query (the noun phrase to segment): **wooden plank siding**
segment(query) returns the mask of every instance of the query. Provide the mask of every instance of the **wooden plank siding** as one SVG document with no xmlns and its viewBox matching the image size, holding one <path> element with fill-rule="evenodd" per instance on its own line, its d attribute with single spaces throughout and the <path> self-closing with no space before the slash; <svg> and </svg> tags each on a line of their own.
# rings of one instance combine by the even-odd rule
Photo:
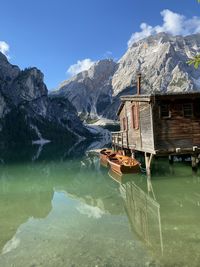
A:
<svg viewBox="0 0 200 267">
<path fill-rule="evenodd" d="M 141 146 L 142 150 L 146 152 L 150 152 L 154 153 L 154 132 L 153 128 L 152 117 L 151 104 L 149 103 L 141 102 L 140 105 L 140 122 L 141 140 L 142 144 Z"/>
<path fill-rule="evenodd" d="M 140 138 L 140 133 L 139 129 L 134 129 L 133 126 L 133 116 L 132 112 L 133 104 L 135 104 L 136 103 L 131 103 L 131 101 L 127 101 L 126 104 L 127 115 L 128 123 L 128 143 L 130 148 L 136 149 L 140 149 L 141 145 Z"/>
<path fill-rule="evenodd" d="M 121 132 L 117 133 L 113 133 L 113 144 L 116 144 L 122 148 L 132 149 L 139 151 L 160 155 L 179 154 L 191 154 L 200 153 L 200 93 L 184 93 L 186 94 L 150 95 L 143 95 L 125 96 L 121 97 L 122 103 L 118 111 L 120 122 Z M 138 110 L 133 109 L 134 105 Z M 138 115 L 138 121 L 132 121 L 137 119 Z"/>
<path fill-rule="evenodd" d="M 173 98 L 170 102 L 169 100 L 170 118 L 161 118 L 160 113 L 160 106 L 162 103 L 162 101 L 155 103 L 153 110 L 153 117 L 154 125 L 155 133 L 154 131 L 155 144 L 155 148 L 158 152 L 160 150 L 171 151 L 176 151 L 177 148 L 180 148 L 182 150 L 189 149 L 192 151 L 194 146 L 200 147 L 200 116 L 195 115 L 195 110 L 193 110 L 193 114 L 190 118 L 184 117 L 183 106 L 184 103 L 191 103 L 194 108 L 196 100 L 193 100 L 189 98 L 188 99 L 184 99 L 184 101 L 180 100 L 173 101 Z"/>
<path fill-rule="evenodd" d="M 152 125 L 151 105 L 147 102 L 140 102 L 126 101 L 124 105 L 124 106 L 120 112 L 120 127 L 123 132 L 127 132 L 126 133 L 127 136 L 123 135 L 123 147 L 133 149 L 140 151 L 146 151 L 151 153 L 154 152 L 153 128 Z M 134 128 L 133 115 L 133 106 L 136 105 L 138 109 L 138 127 Z M 126 129 L 124 129 L 124 117 L 126 120 Z"/>
</svg>

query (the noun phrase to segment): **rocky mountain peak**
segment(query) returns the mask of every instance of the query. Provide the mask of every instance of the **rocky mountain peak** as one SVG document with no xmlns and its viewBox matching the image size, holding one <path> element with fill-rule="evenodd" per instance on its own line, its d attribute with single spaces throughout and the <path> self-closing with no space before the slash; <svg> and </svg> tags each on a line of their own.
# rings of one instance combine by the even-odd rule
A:
<svg viewBox="0 0 200 267">
<path fill-rule="evenodd" d="M 15 65 L 10 64 L 6 56 L 0 52 L 0 80 L 3 81 L 4 81 L 4 86 L 5 86 L 18 76 L 19 72 L 20 74 L 20 68 Z M 3 85 L 2 86 L 3 88 Z"/>
<path fill-rule="evenodd" d="M 101 80 L 109 78 L 109 74 L 114 72 L 116 65 L 116 63 L 111 59 L 103 59 L 105 60 L 100 60 L 98 61 L 93 65 L 91 67 L 88 71 L 88 77 L 92 79 L 99 79 L 97 80 L 103 79 Z"/>
<path fill-rule="evenodd" d="M 26 68 L 25 70 L 19 71 L 17 76 L 12 80 L 12 86 L 9 86 L 9 90 L 8 88 L 4 88 L 3 90 L 4 94 L 5 94 L 12 100 L 13 104 L 17 105 L 24 101 L 31 101 L 35 99 L 37 99 L 43 96 L 47 96 L 48 92 L 43 80 L 44 76 L 42 72 L 36 68 L 32 68 Z"/>
<path fill-rule="evenodd" d="M 0 64 L 4 63 L 4 62 L 8 63 L 7 57 L 2 53 L 0 51 Z"/>
<path fill-rule="evenodd" d="M 87 70 L 81 72 L 69 79 L 61 83 L 57 90 L 61 90 L 61 92 L 63 88 L 65 91 L 65 86 L 66 86 L 72 82 L 82 82 L 85 80 L 89 79 L 95 81 L 93 80 L 103 81 L 108 78 L 111 73 L 114 73 L 116 67 L 116 63 L 111 59 L 103 59 L 105 60 L 100 60 L 96 62 Z"/>
<path fill-rule="evenodd" d="M 112 90 L 111 82 L 113 74 L 116 70 L 117 64 L 111 59 L 107 59 L 98 61 L 87 70 L 80 73 L 68 80 L 62 83 L 59 88 L 55 91 L 50 94 L 55 97 L 60 96 L 67 98 L 72 104 L 76 109 L 81 116 L 81 117 L 86 118 L 89 116 L 93 118 L 100 114 L 105 107 L 111 102 Z"/>
<path fill-rule="evenodd" d="M 137 71 L 141 71 L 143 79 L 142 83 L 143 91 L 148 93 L 158 91 L 162 92 L 171 91 L 184 91 L 199 90 L 200 88 L 198 77 L 200 77 L 200 70 L 197 71 L 187 64 L 188 59 L 200 52 L 200 34 L 185 37 L 181 36 L 174 36 L 164 33 L 160 33 L 156 35 L 148 37 L 133 44 L 119 61 L 119 66 L 112 79 L 112 83 L 114 95 L 118 94 L 128 87 L 135 85 Z"/>
</svg>

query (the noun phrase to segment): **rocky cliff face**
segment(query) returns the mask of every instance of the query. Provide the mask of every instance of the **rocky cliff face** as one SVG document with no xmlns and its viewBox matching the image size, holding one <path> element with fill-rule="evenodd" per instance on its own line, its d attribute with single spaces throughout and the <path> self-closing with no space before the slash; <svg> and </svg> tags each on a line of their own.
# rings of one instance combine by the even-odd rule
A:
<svg viewBox="0 0 200 267">
<path fill-rule="evenodd" d="M 157 91 L 160 92 L 179 92 L 199 90 L 200 88 L 200 70 L 196 70 L 187 64 L 188 59 L 199 53 L 200 53 L 200 34 L 183 37 L 179 36 L 174 37 L 164 33 L 161 33 L 154 36 L 151 36 L 138 42 L 133 44 L 119 61 L 119 66 L 112 79 L 113 93 L 115 96 L 126 88 L 135 85 L 136 75 L 137 71 L 142 72 L 142 85 L 143 93 L 148 93 Z"/>
<path fill-rule="evenodd" d="M 149 93 L 158 92 L 162 93 L 171 92 L 195 91 L 200 90 L 200 69 L 196 70 L 187 64 L 188 59 L 200 52 L 200 34 L 193 35 L 184 37 L 180 36 L 173 36 L 163 33 L 151 36 L 135 43 L 131 46 L 117 64 L 112 61 L 99 61 L 88 71 L 80 73 L 62 85 L 60 87 L 56 94 L 69 99 L 76 109 L 80 112 L 85 112 L 89 114 L 93 114 L 102 115 L 107 118 L 116 119 L 116 112 L 119 106 L 120 101 L 119 96 L 126 94 L 132 94 L 136 93 L 136 75 L 138 71 L 142 73 L 142 93 Z"/>
<path fill-rule="evenodd" d="M 58 90 L 51 93 L 52 97 L 59 96 L 69 100 L 76 109 L 81 117 L 84 118 L 90 117 L 91 118 L 96 118 L 97 114 L 102 114 L 104 110 L 112 101 L 112 77 L 116 69 L 117 64 L 112 60 L 101 60 L 96 63 L 87 71 L 82 72 L 77 75 L 69 80 L 64 82 L 59 86 Z"/>
<path fill-rule="evenodd" d="M 65 101 L 59 97 L 52 99 L 48 96 L 48 92 L 46 86 L 43 81 L 43 74 L 36 68 L 29 68 L 22 71 L 16 66 L 11 65 L 3 54 L 0 53 L 0 140 L 8 143 L 23 142 L 32 142 L 41 143 L 55 140 L 58 141 L 65 141 L 72 144 L 74 141 L 84 137 L 92 137 L 93 135 L 82 124 L 77 115 L 76 109 L 71 105 L 69 101 L 65 99 Z"/>
</svg>

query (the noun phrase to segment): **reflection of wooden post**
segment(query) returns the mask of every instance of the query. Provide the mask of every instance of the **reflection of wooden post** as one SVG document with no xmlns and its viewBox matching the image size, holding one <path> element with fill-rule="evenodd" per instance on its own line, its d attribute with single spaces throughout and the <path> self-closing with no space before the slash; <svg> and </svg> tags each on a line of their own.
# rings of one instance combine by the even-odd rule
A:
<svg viewBox="0 0 200 267">
<path fill-rule="evenodd" d="M 153 154 L 145 152 L 145 161 L 146 171 L 147 177 L 151 177 L 151 163 L 153 156 Z"/>
<path fill-rule="evenodd" d="M 197 172 L 198 162 L 198 158 L 196 154 L 193 154 L 191 157 L 192 166 L 192 170 L 195 172 Z"/>
<path fill-rule="evenodd" d="M 160 210 L 160 206 L 158 210 L 158 215 L 159 229 L 160 240 L 161 248 L 161 253 L 163 256 L 163 249 L 164 251 L 163 247 L 163 243 L 162 232 L 161 223 Z"/>
<path fill-rule="evenodd" d="M 173 155 L 169 155 L 169 163 L 172 164 L 174 163 L 174 156 Z"/>
</svg>

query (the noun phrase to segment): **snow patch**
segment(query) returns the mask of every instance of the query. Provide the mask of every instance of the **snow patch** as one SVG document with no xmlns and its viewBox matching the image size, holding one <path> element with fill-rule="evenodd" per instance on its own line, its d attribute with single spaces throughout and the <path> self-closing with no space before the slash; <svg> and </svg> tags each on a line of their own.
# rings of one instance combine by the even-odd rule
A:
<svg viewBox="0 0 200 267">
<path fill-rule="evenodd" d="M 30 124 L 32 125 L 30 125 L 33 130 L 35 130 L 36 133 L 39 139 L 37 140 L 32 141 L 32 144 L 36 144 L 43 145 L 51 142 L 52 141 L 43 138 L 38 128 L 37 127 L 37 126 Z"/>
<path fill-rule="evenodd" d="M 118 125 L 119 125 L 119 121 L 109 119 L 101 117 L 99 120 L 92 124 L 88 124 L 90 125 L 94 126 L 92 125 L 100 126 L 115 125 L 113 126 Z"/>
<path fill-rule="evenodd" d="M 33 144 L 43 145 L 51 142 L 52 141 L 44 139 L 40 139 L 38 140 L 32 141 L 32 145 Z"/>
<path fill-rule="evenodd" d="M 99 135 L 99 138 L 91 144 L 88 148 L 88 150 L 90 150 L 105 147 L 107 145 L 111 143 L 111 132 L 108 130 L 96 125 L 85 125 L 85 126 L 90 132 L 94 134 Z"/>
</svg>

